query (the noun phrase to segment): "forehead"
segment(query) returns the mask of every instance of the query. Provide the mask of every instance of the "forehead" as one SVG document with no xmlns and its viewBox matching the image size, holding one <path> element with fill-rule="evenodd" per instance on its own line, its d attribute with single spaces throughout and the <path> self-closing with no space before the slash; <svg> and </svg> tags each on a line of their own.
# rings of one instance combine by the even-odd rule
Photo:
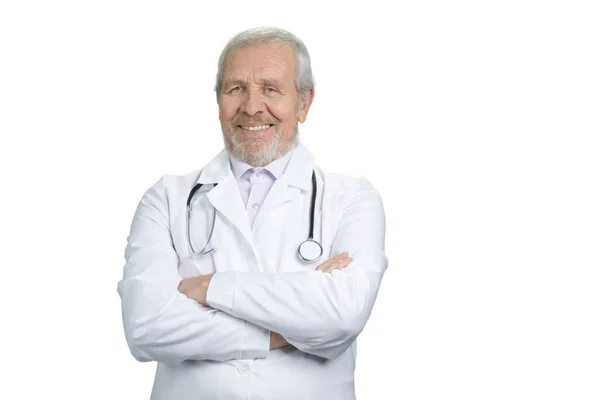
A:
<svg viewBox="0 0 600 400">
<path fill-rule="evenodd" d="M 225 59 L 224 68 L 224 81 L 238 80 L 243 81 L 252 80 L 256 81 L 266 79 L 289 81 L 293 81 L 296 61 L 294 52 L 292 48 L 284 43 L 274 43 L 253 45 L 246 47 L 235 49 L 230 51 Z"/>
</svg>

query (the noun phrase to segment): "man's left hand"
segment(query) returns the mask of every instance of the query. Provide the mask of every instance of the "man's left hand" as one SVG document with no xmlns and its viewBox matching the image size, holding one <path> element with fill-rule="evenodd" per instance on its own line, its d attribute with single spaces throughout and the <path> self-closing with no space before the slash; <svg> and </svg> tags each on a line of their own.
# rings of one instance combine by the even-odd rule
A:
<svg viewBox="0 0 600 400">
<path fill-rule="evenodd" d="M 209 306 L 206 301 L 206 297 L 209 284 L 211 279 L 214 274 L 209 274 L 196 277 L 183 279 L 178 286 L 178 290 L 189 298 L 195 300 L 200 303 L 208 307 Z"/>
</svg>

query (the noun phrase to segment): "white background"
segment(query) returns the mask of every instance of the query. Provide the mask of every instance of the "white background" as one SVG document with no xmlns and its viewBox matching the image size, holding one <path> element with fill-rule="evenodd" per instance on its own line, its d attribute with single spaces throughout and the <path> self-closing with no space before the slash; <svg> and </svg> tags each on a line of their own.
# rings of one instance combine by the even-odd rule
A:
<svg viewBox="0 0 600 400">
<path fill-rule="evenodd" d="M 123 253 L 133 213 L 142 194 L 163 174 L 182 174 L 201 167 L 223 147 L 213 87 L 219 51 L 236 32 L 262 24 L 286 28 L 302 38 L 310 51 L 316 80 L 316 97 L 300 136 L 325 170 L 367 177 L 381 193 L 386 208 L 389 266 L 372 316 L 360 337 L 356 382 L 358 399 L 600 399 L 600 145 L 600 16 L 592 1 L 441 1 L 334 3 L 323 1 L 228 1 L 210 5 L 197 1 L 3 1 L 0 10 L 1 311 L 2 399 L 149 399 L 155 364 L 135 362 L 124 341 L 117 288 L 124 263 Z"/>
</svg>

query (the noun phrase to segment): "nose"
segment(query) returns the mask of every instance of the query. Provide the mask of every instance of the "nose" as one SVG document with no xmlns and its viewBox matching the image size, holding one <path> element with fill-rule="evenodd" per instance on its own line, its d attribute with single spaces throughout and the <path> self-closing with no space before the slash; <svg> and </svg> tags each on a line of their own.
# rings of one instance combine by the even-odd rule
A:
<svg viewBox="0 0 600 400">
<path fill-rule="evenodd" d="M 246 91 L 244 99 L 240 107 L 240 111 L 252 116 L 260 112 L 266 112 L 266 107 L 262 93 L 258 90 L 249 89 Z"/>
</svg>

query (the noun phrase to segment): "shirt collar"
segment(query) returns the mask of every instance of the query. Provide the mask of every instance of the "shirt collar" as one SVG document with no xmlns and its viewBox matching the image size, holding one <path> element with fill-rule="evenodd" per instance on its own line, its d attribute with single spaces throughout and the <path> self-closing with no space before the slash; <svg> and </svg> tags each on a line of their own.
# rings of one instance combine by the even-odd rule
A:
<svg viewBox="0 0 600 400">
<path fill-rule="evenodd" d="M 274 179 L 278 179 L 284 172 L 289 162 L 292 155 L 292 151 L 288 151 L 287 153 L 262 168 L 258 167 L 253 167 L 250 165 L 239 160 L 234 156 L 228 152 L 231 165 L 232 171 L 236 180 L 239 180 L 245 172 L 249 169 L 253 168 L 258 171 L 259 170 L 264 169 L 271 173 Z"/>
</svg>

